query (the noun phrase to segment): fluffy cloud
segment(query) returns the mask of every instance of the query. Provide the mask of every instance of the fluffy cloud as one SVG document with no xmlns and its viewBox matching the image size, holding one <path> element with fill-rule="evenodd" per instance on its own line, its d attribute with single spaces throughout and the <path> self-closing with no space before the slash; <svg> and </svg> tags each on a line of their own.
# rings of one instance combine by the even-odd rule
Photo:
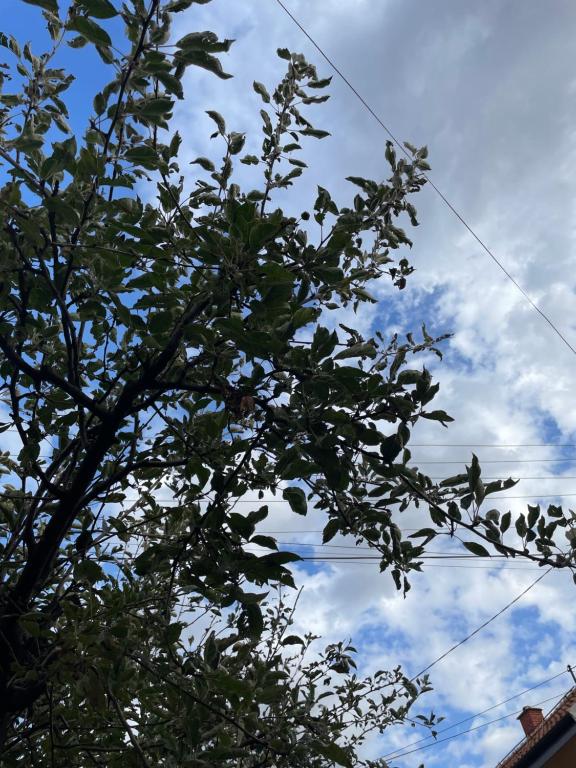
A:
<svg viewBox="0 0 576 768">
<path fill-rule="evenodd" d="M 576 8 L 563 0 L 541 3 L 392 0 L 284 0 L 400 139 L 429 145 L 434 180 L 545 313 L 575 342 L 574 314 L 575 196 L 574 166 L 576 147 L 573 53 Z M 384 286 L 376 288 L 382 304 L 345 323 L 390 332 L 416 329 L 425 321 L 432 333 L 454 332 L 441 364 L 431 357 L 427 363 L 442 384 L 438 404 L 457 419 L 448 431 L 432 423 L 420 424 L 413 442 L 438 446 L 414 448 L 415 463 L 450 462 L 424 465 L 435 476 L 457 473 L 473 449 L 458 444 L 492 445 L 566 443 L 576 439 L 576 410 L 572 405 L 576 359 L 429 187 L 416 200 L 422 226 L 414 232 L 412 260 L 417 269 L 406 291 L 394 296 Z M 461 568 L 442 562 L 427 565 L 405 600 L 374 564 L 346 563 L 297 568 L 297 580 L 304 588 L 296 616 L 298 628 L 322 634 L 327 641 L 353 637 L 364 671 L 401 664 L 414 675 L 521 593 L 540 574 L 526 562 L 487 569 L 480 563 Z M 560 673 L 576 659 L 573 584 L 566 574 L 551 573 L 507 612 L 430 671 L 435 690 L 422 701 L 422 708 L 446 715 L 445 728 Z M 216 0 L 205 5 L 194 5 L 175 30 L 176 38 L 203 27 L 238 40 L 222 63 L 236 78 L 225 82 L 197 70 L 186 74 L 186 100 L 177 105 L 176 120 L 183 139 L 183 163 L 219 150 L 208 137 L 213 127 L 204 109 L 220 110 L 233 130 L 248 132 L 246 151 L 257 150 L 259 98 L 251 91 L 253 79 L 273 86 L 284 70 L 274 51 L 280 46 L 303 51 L 324 76 L 330 69 L 275 2 L 259 0 Z M 329 129 L 333 138 L 307 144 L 304 155 L 311 167 L 299 186 L 286 195 L 287 204 L 299 211 L 310 205 L 318 182 L 330 189 L 339 203 L 351 199 L 346 175 L 385 176 L 384 145 L 387 135 L 336 76 L 330 101 L 313 113 L 318 126 Z M 486 476 L 525 478 L 505 496 L 533 496 L 553 500 L 557 494 L 576 494 L 576 471 L 572 448 L 542 447 L 476 448 Z M 522 734 L 513 716 L 396 761 L 403 767 L 457 765 L 461 768 L 492 768 Z M 322 520 L 316 513 L 296 520 L 283 503 L 273 504 L 266 528 L 287 532 L 278 539 L 306 544 L 300 551 L 326 553 L 317 546 Z M 570 677 L 564 675 L 444 734 L 449 736 L 557 695 L 570 686 Z M 426 734 L 409 728 L 389 731 L 366 746 L 371 758 L 397 750 Z M 400 526 L 415 527 L 424 513 L 408 509 Z M 19 442 L 10 432 L 2 436 L 2 448 L 16 452 Z M 527 500 L 512 498 L 497 504 L 519 511 Z M 456 544 L 439 539 L 437 551 L 455 551 Z M 249 183 L 252 170 L 242 166 L 243 180 Z M 198 167 L 185 165 L 191 181 Z M 351 545 L 339 537 L 332 544 Z"/>
<path fill-rule="evenodd" d="M 327 0 L 313 3 L 287 0 L 287 4 L 341 67 L 399 138 L 429 145 L 434 180 L 545 313 L 574 341 L 574 180 L 572 171 L 576 144 L 572 47 L 576 10 L 560 0 L 551 6 L 489 2 L 480 5 L 443 0 L 434 4 Z M 450 444 L 502 445 L 571 442 L 576 426 L 572 395 L 576 359 L 430 188 L 419 196 L 421 227 L 414 234 L 413 262 L 418 269 L 405 293 L 395 297 L 382 287 L 378 310 L 346 322 L 391 331 L 417 329 L 423 320 L 433 333 L 454 332 L 442 363 L 427 361 L 442 385 L 438 403 L 457 419 L 448 431 L 432 423 L 419 425 L 413 442 L 439 446 L 414 448 L 415 462 L 454 462 L 425 466 L 436 476 L 457 473 L 473 449 Z M 304 588 L 297 617 L 300 625 L 332 640 L 352 635 L 361 652 L 362 664 L 367 670 L 402 662 L 410 673 L 418 671 L 517 596 L 540 574 L 528 563 L 515 563 L 501 569 L 441 567 L 442 561 L 413 579 L 413 589 L 404 600 L 374 565 L 333 563 L 319 569 L 302 568 L 296 573 Z M 430 671 L 435 688 L 422 705 L 448 715 L 445 726 L 479 712 L 562 671 L 576 655 L 572 638 L 576 622 L 566 607 L 573 599 L 573 584 L 566 574 L 551 573 L 508 612 Z M 189 22 L 238 39 L 226 64 L 237 80 L 221 83 L 195 74 L 179 116 L 189 158 L 212 151 L 199 105 L 222 110 L 233 129 L 247 131 L 249 146 L 258 127 L 257 100 L 250 92 L 253 79 L 273 84 L 282 71 L 273 53 L 278 45 L 304 51 L 324 74 L 328 66 L 275 3 L 218 1 L 191 12 Z M 386 174 L 383 152 L 386 136 L 341 81 L 334 79 L 330 103 L 317 111 L 317 123 L 331 131 L 333 138 L 305 149 L 311 170 L 290 200 L 304 208 L 319 181 L 343 203 L 351 193 L 343 179 L 350 174 L 373 176 Z M 543 502 L 576 491 L 572 448 L 476 448 L 486 476 L 526 478 L 504 496 L 540 496 Z M 397 761 L 406 768 L 420 764 L 491 768 L 522 735 L 513 717 Z M 566 675 L 460 726 L 464 730 L 562 692 L 571 681 Z M 318 530 L 322 524 L 313 517 L 295 522 L 285 508 L 274 511 L 274 526 L 288 541 L 319 542 Z M 425 735 L 410 729 L 394 731 L 368 745 L 369 756 L 381 755 Z M 509 498 L 497 504 L 519 511 L 528 499 Z M 413 509 L 403 516 L 402 528 L 417 524 Z M 452 542 L 439 540 L 438 551 L 454 550 Z"/>
</svg>

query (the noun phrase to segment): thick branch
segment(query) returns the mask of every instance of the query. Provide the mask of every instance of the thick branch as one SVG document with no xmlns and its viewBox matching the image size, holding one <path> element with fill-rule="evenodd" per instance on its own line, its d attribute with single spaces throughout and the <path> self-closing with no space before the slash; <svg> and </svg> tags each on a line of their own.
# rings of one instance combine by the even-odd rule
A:
<svg viewBox="0 0 576 768">
<path fill-rule="evenodd" d="M 48 366 L 43 364 L 38 368 L 25 361 L 6 341 L 1 335 L 0 337 L 0 348 L 4 353 L 7 359 L 23 373 L 27 375 L 38 385 L 48 382 L 59 388 L 71 396 L 77 405 L 82 405 L 97 416 L 103 419 L 109 415 L 107 410 L 98 404 L 80 389 L 63 378 L 56 373 Z"/>
</svg>

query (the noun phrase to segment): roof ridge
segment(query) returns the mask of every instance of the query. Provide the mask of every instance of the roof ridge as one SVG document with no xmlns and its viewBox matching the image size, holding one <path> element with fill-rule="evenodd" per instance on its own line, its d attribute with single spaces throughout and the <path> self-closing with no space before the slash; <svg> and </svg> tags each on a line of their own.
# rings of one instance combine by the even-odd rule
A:
<svg viewBox="0 0 576 768">
<path fill-rule="evenodd" d="M 550 731 L 564 715 L 568 713 L 571 706 L 576 703 L 576 684 L 562 696 L 562 697 L 546 715 L 543 720 L 529 735 L 525 737 L 513 747 L 497 765 L 496 768 L 513 768 L 516 763 L 536 745 L 544 735 Z"/>
</svg>

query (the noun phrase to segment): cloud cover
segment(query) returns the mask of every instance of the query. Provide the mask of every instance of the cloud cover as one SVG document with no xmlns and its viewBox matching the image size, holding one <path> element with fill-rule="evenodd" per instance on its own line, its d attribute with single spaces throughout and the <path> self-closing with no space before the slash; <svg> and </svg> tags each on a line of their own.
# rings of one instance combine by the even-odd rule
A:
<svg viewBox="0 0 576 768">
<path fill-rule="evenodd" d="M 400 140 L 429 145 L 433 179 L 524 288 L 574 344 L 575 245 L 576 75 L 573 66 L 576 9 L 570 0 L 526 4 L 507 0 L 435 0 L 284 0 Z M 456 473 L 475 446 L 576 442 L 576 416 L 572 394 L 576 360 L 435 194 L 428 187 L 416 199 L 422 227 L 415 231 L 411 261 L 418 269 L 400 296 L 377 288 L 382 304 L 348 323 L 388 331 L 417 329 L 424 320 L 432 333 L 454 332 L 442 363 L 429 362 L 442 385 L 437 404 L 457 419 L 448 431 L 433 423 L 419 425 L 412 441 L 436 446 L 413 449 L 418 462 L 455 462 L 426 466 L 434 476 Z M 521 593 L 540 573 L 525 563 L 502 568 L 427 566 L 404 601 L 375 564 L 335 564 L 297 570 L 298 580 L 305 588 L 298 607 L 299 626 L 323 635 L 327 641 L 352 636 L 367 671 L 402 663 L 413 675 Z M 478 713 L 564 670 L 568 662 L 576 663 L 574 586 L 567 574 L 550 574 L 509 611 L 431 670 L 434 689 L 421 706 L 447 716 L 442 728 Z M 204 28 L 238 39 L 224 63 L 236 80 L 223 82 L 195 70 L 187 75 L 186 100 L 178 105 L 175 119 L 182 135 L 184 160 L 215 152 L 208 138 L 212 125 L 202 110 L 212 108 L 223 112 L 231 129 L 248 132 L 247 152 L 257 149 L 259 98 L 251 92 L 254 78 L 271 85 L 282 75 L 283 63 L 274 57 L 277 46 L 304 51 L 322 74 L 331 74 L 328 66 L 273 0 L 216 0 L 193 8 L 179 24 L 178 35 Z M 331 139 L 306 144 L 305 157 L 311 167 L 300 184 L 285 196 L 289 205 L 301 211 L 314 199 L 316 182 L 328 187 L 340 203 L 351 198 L 346 175 L 384 176 L 385 134 L 345 85 L 335 76 L 328 104 L 316 108 L 316 124 L 331 131 Z M 529 501 L 570 501 L 576 490 L 574 448 L 544 447 L 476 447 L 485 475 L 526 477 L 509 493 L 511 508 L 518 511 Z M 458 765 L 462 768 L 492 768 L 522 734 L 513 717 L 395 761 L 402 767 Z M 313 514 L 296 521 L 283 504 L 276 504 L 265 526 L 284 532 L 284 541 L 318 543 L 321 523 Z M 446 737 L 561 693 L 571 685 L 566 674 L 449 732 Z M 386 754 L 426 735 L 415 729 L 394 729 L 366 746 L 370 758 Z M 417 514 L 411 509 L 401 526 L 417 525 Z M 440 540 L 435 547 L 444 552 L 453 546 Z"/>
<path fill-rule="evenodd" d="M 573 70 L 572 42 L 576 33 L 576 10 L 568 0 L 553 0 L 550 4 L 437 0 L 434 4 L 415 0 L 285 0 L 306 28 L 319 42 L 399 139 L 429 146 L 434 181 L 541 308 L 572 342 L 576 342 L 574 319 L 575 185 L 572 169 L 576 155 L 576 76 Z M 447 431 L 434 424 L 420 424 L 413 443 L 434 445 L 413 450 L 418 461 L 455 462 L 428 466 L 431 475 L 453 474 L 470 457 L 472 446 L 524 445 L 524 448 L 476 447 L 486 476 L 526 478 L 497 503 L 518 511 L 528 502 L 556 500 L 568 505 L 576 491 L 574 449 L 535 444 L 570 443 L 576 430 L 576 411 L 572 407 L 575 358 L 430 188 L 416 200 L 422 226 L 414 232 L 412 263 L 418 268 L 406 291 L 397 297 L 382 289 L 378 310 L 355 319 L 363 327 L 388 331 L 417 329 L 423 320 L 434 334 L 453 331 L 443 362 L 428 361 L 442 384 L 438 402 L 457 420 Z M 404 601 L 374 564 L 334 564 L 297 572 L 305 587 L 297 612 L 300 625 L 330 639 L 353 636 L 366 670 L 403 663 L 413 675 L 522 592 L 540 573 L 527 563 L 493 568 L 428 566 Z M 441 728 L 486 709 L 564 670 L 576 657 L 573 585 L 568 575 L 552 573 L 489 627 L 430 670 L 435 691 L 427 696 L 422 706 L 448 716 Z M 192 73 L 188 92 L 192 95 L 178 109 L 188 159 L 213 150 L 204 138 L 210 131 L 200 107 L 221 110 L 233 130 L 248 131 L 248 152 L 257 133 L 258 100 L 250 91 L 254 78 L 271 86 L 283 72 L 273 53 L 279 45 L 303 51 L 322 74 L 331 74 L 327 65 L 273 0 L 222 0 L 194 9 L 181 31 L 204 26 L 238 40 L 225 64 L 236 81 L 221 83 Z M 346 176 L 385 174 L 385 134 L 347 87 L 335 76 L 328 104 L 317 108 L 316 124 L 331 131 L 332 139 L 309 144 L 304 152 L 311 169 L 289 197 L 290 205 L 306 207 L 318 182 L 330 189 L 340 203 L 350 198 Z M 522 735 L 513 716 L 397 761 L 403 767 L 459 765 L 463 768 L 491 768 Z M 561 693 L 571 685 L 566 674 L 449 732 L 445 736 L 502 716 Z M 286 541 L 319 542 L 314 518 L 296 522 L 278 505 L 266 527 L 287 531 Z M 392 730 L 366 748 L 372 758 L 392 751 L 423 736 L 418 730 Z M 452 546 L 446 541 L 434 546 L 444 552 Z"/>
</svg>

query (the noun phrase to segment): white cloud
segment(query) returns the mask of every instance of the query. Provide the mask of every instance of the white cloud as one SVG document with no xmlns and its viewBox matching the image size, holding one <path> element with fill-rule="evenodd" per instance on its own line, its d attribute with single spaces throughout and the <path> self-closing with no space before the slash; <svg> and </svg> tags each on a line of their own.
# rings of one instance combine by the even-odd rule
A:
<svg viewBox="0 0 576 768">
<path fill-rule="evenodd" d="M 433 4 L 328 0 L 287 3 L 400 138 L 429 145 L 434 179 L 522 286 L 572 341 L 576 341 L 574 314 L 576 229 L 574 223 L 576 183 L 572 173 L 576 146 L 572 39 L 576 22 L 576 8 L 557 0 L 550 6 L 501 4 L 492 0 L 479 6 L 444 0 Z M 417 329 L 423 319 L 434 333 L 454 331 L 444 362 L 425 361 L 442 383 L 438 404 L 457 419 L 449 430 L 424 422 L 415 430 L 414 443 L 532 444 L 573 441 L 576 425 L 572 391 L 576 370 L 575 358 L 429 188 L 416 200 L 422 226 L 414 232 L 413 260 L 417 269 L 406 292 L 396 298 L 383 291 L 379 310 L 346 322 Z M 331 640 L 353 635 L 367 669 L 404 663 L 410 673 L 422 668 L 519 594 L 539 574 L 524 564 L 499 572 L 478 569 L 428 568 L 413 580 L 413 588 L 405 601 L 376 566 L 334 563 L 315 574 L 297 568 L 298 581 L 305 586 L 296 618 L 299 625 Z M 573 603 L 574 586 L 566 574 L 550 574 L 515 606 L 431 671 L 435 691 L 423 700 L 422 707 L 448 713 L 452 722 L 491 706 L 563 670 L 575 658 Z M 223 82 L 195 72 L 188 77 L 188 99 L 178 110 L 186 160 L 213 149 L 206 138 L 211 127 L 201 110 L 214 107 L 223 113 L 232 129 L 248 131 L 250 152 L 258 125 L 258 99 L 251 91 L 252 79 L 274 84 L 283 69 L 274 52 L 278 45 L 304 51 L 323 74 L 329 69 L 275 3 L 218 1 L 191 11 L 181 34 L 202 26 L 239 39 L 224 63 L 237 79 Z M 386 173 L 383 152 L 386 135 L 336 77 L 330 102 L 315 112 L 316 122 L 332 132 L 332 139 L 306 147 L 311 172 L 288 198 L 304 209 L 320 181 L 342 202 L 351 196 L 344 179 L 349 174 L 377 177 Z M 477 448 L 486 475 L 549 478 L 523 481 L 506 495 L 576 493 L 575 469 L 571 449 L 542 448 Z M 522 735 L 513 717 L 401 760 L 403 768 L 417 767 L 425 756 L 430 766 L 492 767 Z M 293 531 L 289 541 L 319 542 L 319 534 L 295 532 L 322 528 L 321 517 L 295 518 L 284 505 L 275 505 L 266 528 Z M 471 727 L 566 689 L 571 681 L 565 676 L 462 727 Z M 473 448 L 414 448 L 418 461 L 467 461 Z M 371 757 L 416 739 L 420 731 L 393 730 L 366 748 Z M 456 474 L 459 465 L 428 465 L 432 474 Z M 412 527 L 424 513 L 411 510 L 402 517 L 402 527 Z M 526 501 L 511 499 L 510 508 L 520 512 Z M 444 551 L 450 543 L 441 539 L 435 547 Z"/>
</svg>

